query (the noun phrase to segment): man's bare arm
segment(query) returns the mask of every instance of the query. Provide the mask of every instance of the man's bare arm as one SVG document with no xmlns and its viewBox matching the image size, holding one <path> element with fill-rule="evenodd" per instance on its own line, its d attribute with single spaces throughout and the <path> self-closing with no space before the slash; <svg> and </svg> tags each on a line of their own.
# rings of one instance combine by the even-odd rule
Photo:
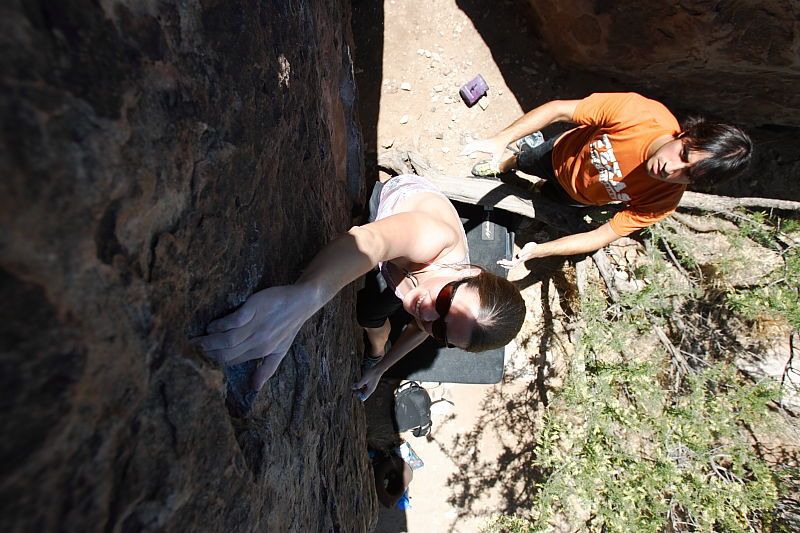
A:
<svg viewBox="0 0 800 533">
<path fill-rule="evenodd" d="M 511 261 L 499 260 L 498 264 L 507 268 L 511 268 L 530 259 L 552 256 L 567 256 L 593 252 L 620 238 L 611 227 L 609 222 L 591 231 L 571 235 L 543 243 L 527 243 Z"/>
<path fill-rule="evenodd" d="M 492 137 L 502 140 L 507 145 L 521 138 L 556 122 L 571 122 L 576 108 L 581 100 L 553 100 L 528 112 Z"/>
<path fill-rule="evenodd" d="M 580 100 L 553 100 L 533 109 L 493 136 L 487 139 L 470 143 L 462 151 L 461 155 L 467 155 L 476 151 L 490 153 L 495 161 L 499 160 L 500 156 L 507 145 L 521 138 L 556 122 L 570 122 Z"/>
</svg>

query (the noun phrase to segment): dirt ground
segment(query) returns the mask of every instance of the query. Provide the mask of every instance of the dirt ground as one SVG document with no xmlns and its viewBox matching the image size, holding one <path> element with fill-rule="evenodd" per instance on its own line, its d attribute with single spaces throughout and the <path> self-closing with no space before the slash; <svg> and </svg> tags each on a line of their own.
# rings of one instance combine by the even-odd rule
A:
<svg viewBox="0 0 800 533">
<path fill-rule="evenodd" d="M 361 116 L 368 161 L 378 152 L 394 147 L 412 148 L 427 157 L 440 171 L 455 175 L 467 173 L 475 161 L 458 155 L 470 139 L 486 137 L 513 121 L 522 111 L 557 96 L 560 85 L 555 79 L 556 69 L 543 46 L 535 40 L 532 21 L 524 17 L 525 10 L 519 2 L 469 2 L 453 0 L 432 0 L 426 3 L 386 0 L 382 6 L 354 4 L 354 31 L 356 38 L 356 73 L 359 85 L 362 112 Z M 483 104 L 468 109 L 458 96 L 459 87 L 480 73 L 490 86 Z M 490 14 L 486 6 L 493 6 Z"/>
<path fill-rule="evenodd" d="M 432 0 L 426 3 L 388 0 L 381 6 L 366 2 L 354 2 L 354 31 L 356 42 L 356 70 L 361 102 L 361 118 L 367 150 L 368 177 L 376 177 L 375 157 L 390 148 L 410 148 L 424 155 L 439 171 L 451 175 L 466 175 L 477 158 L 458 155 L 466 142 L 493 134 L 535 105 L 556 97 L 562 86 L 545 49 L 534 39 L 532 21 L 525 18 L 519 2 L 470 2 L 451 0 Z M 507 347 L 506 379 L 499 385 L 430 384 L 434 400 L 443 396 L 455 404 L 437 403 L 432 433 L 426 438 L 403 435 L 426 465 L 415 473 L 410 489 L 410 509 L 382 510 L 377 532 L 478 532 L 488 515 L 508 509 L 508 502 L 517 500 L 525 486 L 516 487 L 501 473 L 504 453 L 516 446 L 514 427 L 524 428 L 506 417 L 512 402 L 525 401 L 534 411 L 542 398 L 535 381 L 546 368 L 539 364 L 543 301 L 556 291 L 542 291 L 541 275 L 531 277 L 523 266 L 509 278 L 529 280 L 524 293 L 530 314 L 516 345 Z M 480 73 L 490 86 L 483 104 L 469 108 L 459 99 L 459 87 Z M 552 315 L 547 327 L 554 328 Z M 543 264 L 544 271 L 554 265 Z"/>
</svg>

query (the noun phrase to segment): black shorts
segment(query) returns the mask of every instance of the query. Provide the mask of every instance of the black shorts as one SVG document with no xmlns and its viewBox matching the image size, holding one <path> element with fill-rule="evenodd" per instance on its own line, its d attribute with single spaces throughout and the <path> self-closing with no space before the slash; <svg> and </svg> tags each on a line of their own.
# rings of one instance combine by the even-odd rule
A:
<svg viewBox="0 0 800 533">
<path fill-rule="evenodd" d="M 555 202 L 575 207 L 584 207 L 584 204 L 580 204 L 565 191 L 556 177 L 552 162 L 552 154 L 555 143 L 560 136 L 556 136 L 533 148 L 524 143 L 518 156 L 517 167 L 521 172 L 534 175 L 547 181 L 539 192 Z"/>
<path fill-rule="evenodd" d="M 386 282 L 378 269 L 373 269 L 364 276 L 364 288 L 358 291 L 356 307 L 357 321 L 360 326 L 367 328 L 377 328 L 382 326 L 387 318 L 402 307 L 402 301 L 395 295 L 394 291 Z"/>
</svg>

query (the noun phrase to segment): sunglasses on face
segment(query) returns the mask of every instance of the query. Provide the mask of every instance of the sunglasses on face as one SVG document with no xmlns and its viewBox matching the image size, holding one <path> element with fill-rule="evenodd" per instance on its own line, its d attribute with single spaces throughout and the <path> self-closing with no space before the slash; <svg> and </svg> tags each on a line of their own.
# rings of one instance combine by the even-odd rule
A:
<svg viewBox="0 0 800 533">
<path fill-rule="evenodd" d="M 450 348 L 456 347 L 447 341 L 447 326 L 445 319 L 451 306 L 457 287 L 469 280 L 467 279 L 456 280 L 448 283 L 442 287 L 437 296 L 435 306 L 439 318 L 432 323 L 431 330 L 432 336 L 441 344 Z"/>
</svg>

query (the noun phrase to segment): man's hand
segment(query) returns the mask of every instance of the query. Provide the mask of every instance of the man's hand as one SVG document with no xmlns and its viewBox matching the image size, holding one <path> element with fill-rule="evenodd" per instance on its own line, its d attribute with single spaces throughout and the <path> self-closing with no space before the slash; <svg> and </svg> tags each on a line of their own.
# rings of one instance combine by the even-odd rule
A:
<svg viewBox="0 0 800 533">
<path fill-rule="evenodd" d="M 534 257 L 534 249 L 538 246 L 537 243 L 529 242 L 524 245 L 520 252 L 516 253 L 511 260 L 502 259 L 497 261 L 497 264 L 507 269 L 510 269 L 515 267 Z"/>
<path fill-rule="evenodd" d="M 268 379 L 272 376 L 290 347 L 299 330 L 312 313 L 309 303 L 310 297 L 302 286 L 290 285 L 267 288 L 251 295 L 237 311 L 210 323 L 207 329 L 207 335 L 193 339 L 194 343 L 201 347 L 208 357 L 223 365 L 235 365 L 252 359 L 265 358 L 262 364 L 255 372 L 252 379 L 252 387 L 258 391 Z"/>
<path fill-rule="evenodd" d="M 492 162 L 496 164 L 500 162 L 501 157 L 508 144 L 502 140 L 495 137 L 491 137 L 487 139 L 474 141 L 465 146 L 460 155 L 465 156 L 469 155 L 474 152 L 482 152 L 490 154 Z"/>
</svg>

